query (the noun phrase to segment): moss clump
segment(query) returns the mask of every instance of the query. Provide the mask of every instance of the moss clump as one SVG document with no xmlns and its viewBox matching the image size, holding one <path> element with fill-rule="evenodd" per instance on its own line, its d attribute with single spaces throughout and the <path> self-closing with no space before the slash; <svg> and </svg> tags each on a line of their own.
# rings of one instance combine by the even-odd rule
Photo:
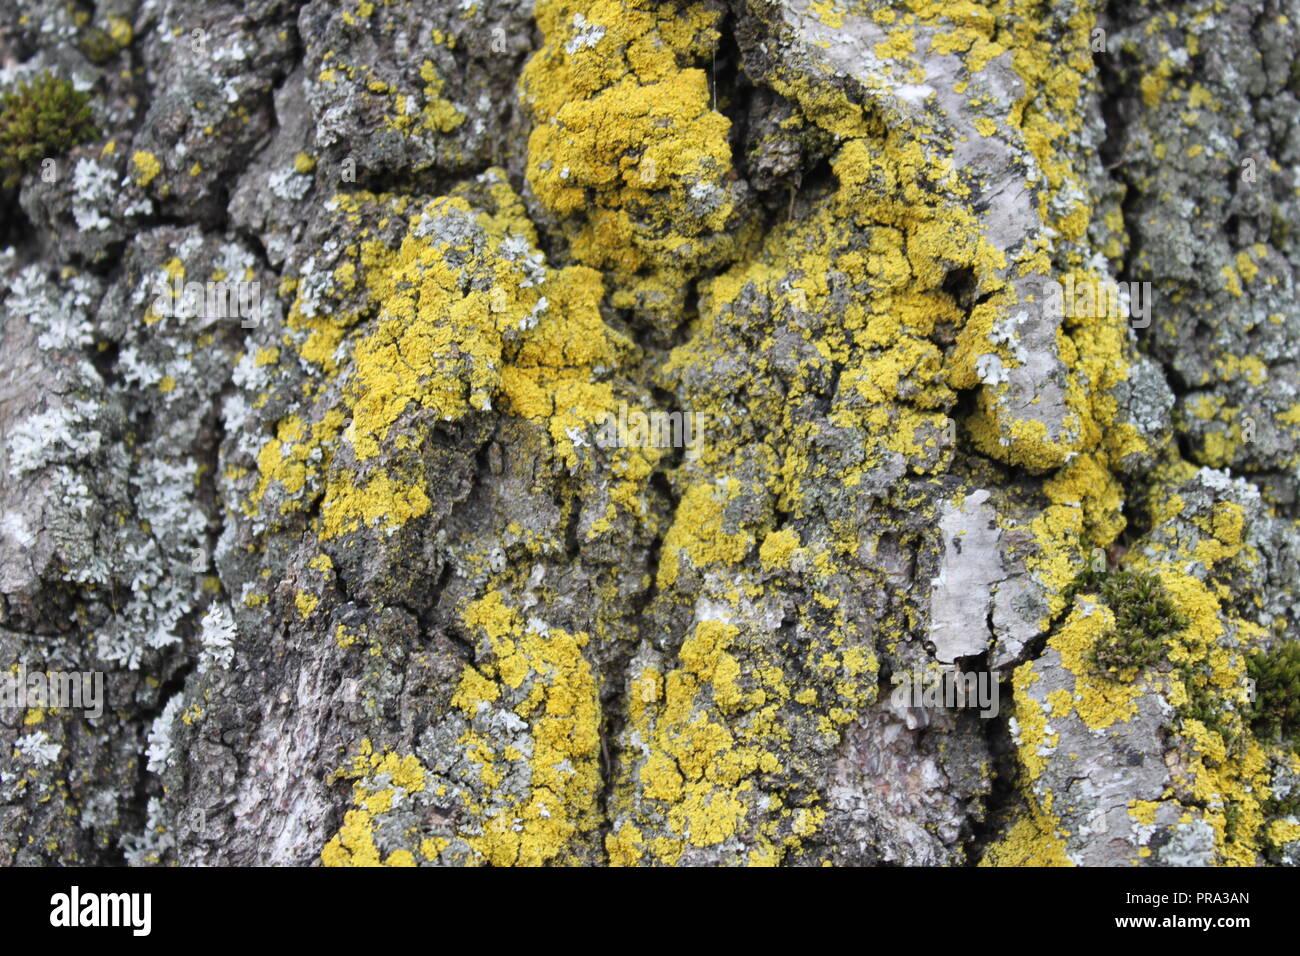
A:
<svg viewBox="0 0 1300 956">
<path fill-rule="evenodd" d="M 79 38 L 79 47 L 90 61 L 101 66 L 109 61 L 123 49 L 124 45 L 108 31 L 97 27 L 92 27 L 85 30 Z"/>
<path fill-rule="evenodd" d="M 1275 796 L 1264 802 L 1263 809 L 1266 816 L 1270 818 L 1295 816 L 1300 818 L 1300 788 L 1293 788 L 1284 796 Z"/>
<path fill-rule="evenodd" d="M 1280 737 L 1294 739 L 1300 727 L 1300 642 L 1288 641 L 1267 652 L 1256 653 L 1247 659 L 1247 674 L 1255 683 L 1255 698 L 1249 710 L 1252 728 L 1262 741 Z"/>
<path fill-rule="evenodd" d="M 62 153 L 76 144 L 96 137 L 98 132 L 91 118 L 88 95 L 76 91 L 69 81 L 49 73 L 44 73 L 0 96 L 0 174 L 5 189 L 17 185 L 23 173 L 46 157 Z"/>
<path fill-rule="evenodd" d="M 1158 577 L 1153 574 L 1119 570 L 1099 571 L 1090 568 L 1079 575 L 1067 591 L 1067 601 L 1080 592 L 1097 594 L 1115 615 L 1115 626 L 1098 639 L 1091 655 L 1091 662 L 1098 672 L 1112 679 L 1131 679 L 1139 671 L 1157 663 L 1165 656 L 1166 638 L 1187 626 L 1188 620 L 1177 608 Z"/>
</svg>

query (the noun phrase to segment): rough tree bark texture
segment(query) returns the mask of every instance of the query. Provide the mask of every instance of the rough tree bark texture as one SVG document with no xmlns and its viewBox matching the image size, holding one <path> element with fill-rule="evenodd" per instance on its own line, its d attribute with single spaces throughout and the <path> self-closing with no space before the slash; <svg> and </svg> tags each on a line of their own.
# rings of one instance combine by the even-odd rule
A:
<svg viewBox="0 0 1300 956">
<path fill-rule="evenodd" d="M 9 0 L 0 30 L 0 85 L 51 70 L 89 91 L 100 133 L 4 195 L 0 261 L 0 669 L 104 671 L 109 705 L 98 719 L 68 708 L 0 708 L 0 860 L 13 864 L 1106 864 L 1297 863 L 1296 752 L 1248 722 L 1247 657 L 1292 639 L 1300 613 L 1298 198 L 1300 1 L 938 0 L 286 0 Z M 1096 661 L 1135 611 L 1074 582 L 1088 571 L 1152 576 L 1179 614 L 1155 658 L 1107 673 Z M 916 706 L 892 692 L 901 675 L 992 674 L 999 708 Z M 262 308 L 180 308 L 169 290 L 257 289 Z M 1105 287 L 1135 283 L 1118 308 L 1053 305 L 1050 290 Z M 635 428 L 650 413 L 695 415 L 689 442 Z M 95 63 L 82 52 L 91 29 L 117 43 Z M 602 441 L 610 415 L 630 426 Z"/>
</svg>

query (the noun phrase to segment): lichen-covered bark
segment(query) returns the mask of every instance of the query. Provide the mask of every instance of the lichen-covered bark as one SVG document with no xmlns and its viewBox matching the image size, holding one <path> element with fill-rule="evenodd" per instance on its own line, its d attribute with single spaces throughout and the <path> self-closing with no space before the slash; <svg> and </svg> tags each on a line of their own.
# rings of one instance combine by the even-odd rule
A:
<svg viewBox="0 0 1300 956">
<path fill-rule="evenodd" d="M 0 706 L 0 859 L 7 863 L 425 865 L 1294 864 L 1300 860 L 1295 740 L 1252 720 L 1247 660 L 1296 639 L 1300 561 L 1300 310 L 1295 306 L 1299 4 L 1072 0 L 679 0 L 112 2 L 81 8 L 23 0 L 0 28 L 0 86 L 52 72 L 88 93 L 99 136 L 28 170 L 0 206 L 0 672 L 103 672 L 105 710 Z M 1143 610 L 1108 605 L 1096 574 L 1135 575 L 1176 611 L 1140 625 L 1158 652 L 1115 667 Z M 979 674 L 997 694 L 989 707 L 907 700 L 899 681 Z M 1074 294 L 1122 283 L 1113 308 Z"/>
</svg>

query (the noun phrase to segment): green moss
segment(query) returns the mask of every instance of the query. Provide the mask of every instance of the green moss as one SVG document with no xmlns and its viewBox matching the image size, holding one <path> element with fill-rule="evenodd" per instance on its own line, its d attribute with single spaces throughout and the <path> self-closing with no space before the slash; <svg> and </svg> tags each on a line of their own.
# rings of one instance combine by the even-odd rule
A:
<svg viewBox="0 0 1300 956">
<path fill-rule="evenodd" d="M 1292 641 L 1281 644 L 1271 651 L 1258 653 L 1247 658 L 1247 674 L 1255 683 L 1255 699 L 1250 707 L 1249 714 L 1252 727 L 1259 739 L 1266 740 L 1282 737 L 1293 741 L 1300 727 L 1300 643 Z"/>
<path fill-rule="evenodd" d="M 1233 802 L 1228 802 L 1224 807 L 1225 824 L 1224 833 L 1224 838 L 1225 842 L 1231 842 L 1236 838 L 1238 829 L 1241 822 L 1241 806 Z"/>
<path fill-rule="evenodd" d="M 97 65 L 102 66 L 114 57 L 123 48 L 123 44 L 108 31 L 97 27 L 92 27 L 85 30 L 79 38 L 79 47 L 89 60 Z"/>
<path fill-rule="evenodd" d="M 75 90 L 70 82 L 47 72 L 4 93 L 0 100 L 0 174 L 5 189 L 17 185 L 23 173 L 47 157 L 62 153 L 76 144 L 96 137 L 98 132 L 92 121 L 88 96 Z"/>
<path fill-rule="evenodd" d="M 1183 717 L 1187 719 L 1200 721 L 1207 729 L 1219 734 L 1231 753 L 1239 754 L 1245 741 L 1239 725 L 1235 725 L 1228 719 L 1224 709 L 1224 703 L 1221 696 L 1199 685 L 1193 684 L 1188 690 L 1188 702 L 1179 710 Z"/>
<path fill-rule="evenodd" d="M 1098 672 L 1113 679 L 1128 679 L 1138 671 L 1155 664 L 1164 658 L 1167 638 L 1187 626 L 1188 620 L 1177 608 L 1158 577 L 1153 574 L 1119 570 L 1099 571 L 1090 568 L 1078 576 L 1067 591 L 1067 601 L 1078 593 L 1095 593 L 1112 610 L 1116 620 L 1115 627 L 1098 639 L 1090 660 Z"/>
<path fill-rule="evenodd" d="M 1263 812 L 1268 818 L 1296 816 L 1300 818 L 1300 788 L 1294 788 L 1283 797 L 1274 796 L 1263 803 Z"/>
</svg>

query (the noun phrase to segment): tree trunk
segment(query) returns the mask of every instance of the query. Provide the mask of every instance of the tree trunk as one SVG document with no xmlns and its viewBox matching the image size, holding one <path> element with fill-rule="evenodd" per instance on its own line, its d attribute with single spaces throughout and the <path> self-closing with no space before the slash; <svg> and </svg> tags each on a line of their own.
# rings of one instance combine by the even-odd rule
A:
<svg viewBox="0 0 1300 956">
<path fill-rule="evenodd" d="M 391 865 L 1294 864 L 1300 857 L 1297 673 L 1300 311 L 1296 304 L 1299 3 L 995 0 L 964 4 L 787 0 L 406 2 L 116 0 L 83 22 L 49 0 L 23 0 L 0 28 L 1 147 L 21 178 L 0 197 L 0 594 L 0 860 L 10 863 Z M 21 84 L 48 72 L 88 95 L 97 135 L 69 147 L 52 132 L 68 125 Z"/>
</svg>

